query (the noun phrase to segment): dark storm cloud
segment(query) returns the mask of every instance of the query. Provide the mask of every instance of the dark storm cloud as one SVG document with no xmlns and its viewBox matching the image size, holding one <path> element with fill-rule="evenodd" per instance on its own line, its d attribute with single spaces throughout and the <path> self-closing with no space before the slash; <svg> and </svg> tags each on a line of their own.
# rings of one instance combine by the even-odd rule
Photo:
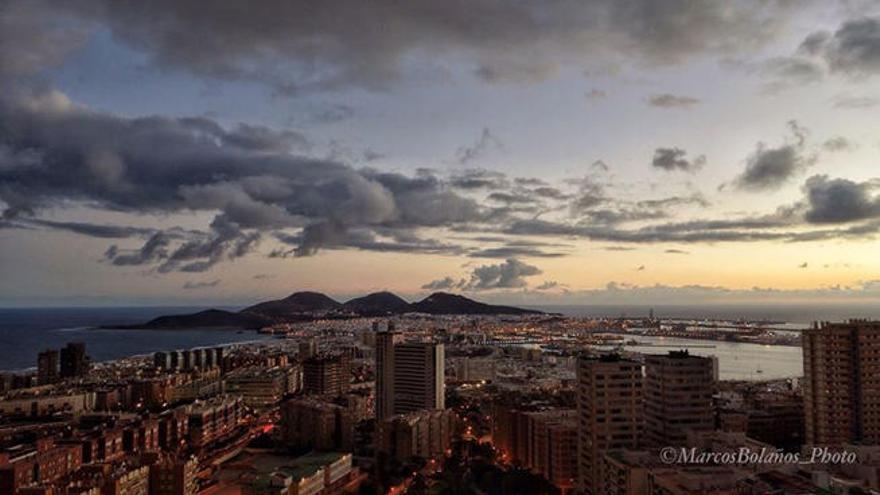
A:
<svg viewBox="0 0 880 495">
<path fill-rule="evenodd" d="M 811 54 L 821 56 L 827 63 L 831 71 L 856 76 L 874 75 L 880 72 L 880 18 L 874 17 L 863 17 L 846 21 L 833 33 L 819 32 L 809 35 L 801 45 L 801 49 Z"/>
<path fill-rule="evenodd" d="M 67 56 L 84 45 L 90 34 L 89 24 L 56 14 L 51 3 L 40 0 L 5 0 L 0 6 L 0 78 L 34 74 L 44 69 L 60 65 Z"/>
<path fill-rule="evenodd" d="M 457 280 L 450 276 L 435 280 L 423 285 L 421 289 L 432 290 L 444 290 L 455 289 L 469 291 L 520 289 L 528 286 L 528 278 L 542 274 L 539 268 L 515 258 L 509 258 L 501 263 L 477 266 L 473 268 L 467 277 Z"/>
<path fill-rule="evenodd" d="M 443 180 L 424 172 L 411 177 L 367 169 L 357 170 L 338 162 L 293 155 L 288 152 L 300 140 L 293 133 L 243 125 L 227 129 L 206 118 L 118 117 L 77 107 L 59 92 L 13 92 L 0 96 L 0 135 L 4 136 L 0 157 L 0 207 L 5 219 L 42 222 L 41 227 L 62 229 L 99 237 L 147 236 L 149 232 L 80 224 L 52 223 L 34 218 L 38 212 L 71 201 L 109 210 L 145 214 L 164 214 L 191 211 L 215 212 L 209 231 L 170 236 L 160 250 L 119 250 L 112 262 L 122 265 L 159 263 L 159 271 L 205 271 L 218 262 L 243 256 L 257 247 L 261 232 L 302 227 L 300 254 L 312 254 L 338 232 L 370 226 L 404 229 L 503 219 L 503 213 L 483 208 L 474 199 L 455 194 Z M 374 249 L 391 249 L 383 243 L 372 243 Z"/>
<path fill-rule="evenodd" d="M 528 286 L 527 278 L 541 274 L 542 272 L 538 267 L 531 265 L 514 258 L 509 258 L 504 262 L 499 264 L 478 266 L 473 269 L 470 275 L 470 279 L 465 286 L 465 289 L 472 290 L 482 290 L 499 289 L 520 288 Z"/>
<path fill-rule="evenodd" d="M 119 266 L 136 266 L 155 263 L 168 257 L 168 247 L 172 240 L 169 235 L 163 232 L 158 232 L 149 238 L 139 249 L 135 250 L 124 251 L 120 249 L 115 245 L 110 246 L 105 253 L 105 258 L 109 260 L 112 264 Z"/>
<path fill-rule="evenodd" d="M 792 120 L 787 123 L 793 139 L 788 139 L 788 143 L 775 147 L 769 147 L 763 143 L 758 143 L 754 152 L 747 158 L 745 170 L 732 182 L 733 186 L 741 190 L 756 192 L 775 190 L 781 187 L 815 163 L 817 156 L 805 153 L 805 145 L 809 131 Z"/>
<path fill-rule="evenodd" d="M 880 183 L 873 181 L 859 183 L 846 179 L 830 179 L 824 175 L 816 175 L 811 177 L 805 182 L 804 189 L 807 207 L 805 218 L 810 223 L 843 223 L 880 217 L 880 195 L 872 194 L 880 187 Z"/>
<path fill-rule="evenodd" d="M 648 97 L 647 101 L 649 105 L 660 108 L 685 108 L 693 106 L 699 103 L 700 100 L 689 96 L 677 95 L 666 93 L 661 94 L 655 94 Z"/>
<path fill-rule="evenodd" d="M 697 171 L 705 165 L 706 159 L 704 155 L 697 156 L 690 160 L 686 158 L 686 151 L 677 147 L 669 148 L 661 148 L 655 149 L 652 161 L 653 167 L 668 171 L 683 171 L 692 173 Z"/>
<path fill-rule="evenodd" d="M 759 145 L 755 152 L 748 158 L 746 168 L 742 174 L 735 179 L 734 184 L 739 189 L 751 191 L 762 191 L 778 189 L 807 167 L 807 163 L 796 146 L 792 145 L 786 145 L 775 148 L 768 148 L 763 145 Z"/>
<path fill-rule="evenodd" d="M 353 1 L 323 2 L 269 0 L 256 7 L 234 0 L 214 1 L 209 8 L 195 0 L 156 0 L 148 4 L 131 0 L 71 0 L 40 9 L 34 19 L 46 18 L 48 26 L 58 16 L 72 14 L 108 29 L 116 39 L 147 54 L 152 64 L 164 68 L 181 69 L 212 78 L 264 81 L 284 93 L 355 86 L 381 90 L 407 72 L 404 59 L 452 53 L 471 64 L 476 75 L 489 81 L 529 82 L 553 75 L 564 65 L 587 65 L 600 57 L 628 56 L 650 65 L 673 64 L 702 53 L 733 53 L 755 50 L 776 35 L 791 12 L 791 2 L 750 0 L 733 3 L 722 0 L 675 0 L 660 3 L 650 0 L 595 0 L 580 2 L 553 0 L 539 4 L 499 2 L 484 0 L 438 2 L 421 0 L 402 3 L 386 0 L 366 3 Z M 54 48 L 68 45 L 43 41 Z"/>
</svg>

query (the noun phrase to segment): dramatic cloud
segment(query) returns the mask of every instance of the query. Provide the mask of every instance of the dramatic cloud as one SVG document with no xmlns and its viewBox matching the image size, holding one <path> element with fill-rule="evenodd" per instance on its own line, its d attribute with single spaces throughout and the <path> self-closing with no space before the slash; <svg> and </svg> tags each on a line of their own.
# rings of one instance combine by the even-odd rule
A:
<svg viewBox="0 0 880 495">
<path fill-rule="evenodd" d="M 693 106 L 699 103 L 700 100 L 692 97 L 665 93 L 651 95 L 647 100 L 649 105 L 660 108 L 685 108 Z"/>
<path fill-rule="evenodd" d="M 768 147 L 763 143 L 758 144 L 755 151 L 748 157 L 745 170 L 734 180 L 733 185 L 740 190 L 759 192 L 779 189 L 793 178 L 802 173 L 817 160 L 815 155 L 806 155 L 804 150 L 808 132 L 795 121 L 789 121 L 788 126 L 791 131 L 794 142 L 773 148 Z"/>
<path fill-rule="evenodd" d="M 703 167 L 706 163 L 706 159 L 704 155 L 700 155 L 689 161 L 686 157 L 686 151 L 679 148 L 657 148 L 652 159 L 652 166 L 658 168 L 668 171 L 674 171 L 678 170 L 692 173 Z"/>
<path fill-rule="evenodd" d="M 801 48 L 811 54 L 821 56 L 827 63 L 831 71 L 843 73 L 854 76 L 865 76 L 880 73 L 880 18 L 872 17 L 864 17 L 844 22 L 833 34 L 825 32 L 817 32 L 810 35 L 803 42 Z"/>
<path fill-rule="evenodd" d="M 830 179 L 824 175 L 816 175 L 809 178 L 804 185 L 804 190 L 807 202 L 807 209 L 805 215 L 806 220 L 812 223 L 842 223 L 868 219 L 880 216 L 880 196 L 872 194 L 880 185 L 877 181 L 859 183 L 846 179 Z"/>
<path fill-rule="evenodd" d="M 300 140 L 298 134 L 242 124 L 229 130 L 206 118 L 118 117 L 78 107 L 59 92 L 10 93 L 0 98 L 0 132 L 4 137 L 0 159 L 0 206 L 7 222 L 30 222 L 31 226 L 62 229 L 100 237 L 148 236 L 154 232 L 75 224 L 50 223 L 33 217 L 41 211 L 71 201 L 115 211 L 157 215 L 191 211 L 213 212 L 216 216 L 207 231 L 163 233 L 137 250 L 118 249 L 109 259 L 117 265 L 158 264 L 159 271 L 204 271 L 220 261 L 235 259 L 255 249 L 263 232 L 300 228 L 298 254 L 313 254 L 325 244 L 336 244 L 350 229 L 381 228 L 396 230 L 498 220 L 504 214 L 485 209 L 474 200 L 452 192 L 440 179 L 425 173 L 410 177 L 368 169 L 356 170 L 341 163 L 290 154 Z M 423 243 L 371 240 L 361 237 L 357 245 L 366 249 L 387 250 L 412 248 L 448 252 L 454 248 Z"/>
<path fill-rule="evenodd" d="M 528 286 L 527 278 L 533 276 L 540 275 L 542 272 L 538 267 L 531 265 L 514 258 L 511 258 L 500 264 L 492 265 L 483 265 L 474 268 L 465 289 L 470 290 L 482 290 L 499 289 L 520 288 Z"/>
<path fill-rule="evenodd" d="M 420 0 L 404 3 L 383 0 L 365 4 L 357 2 L 316 2 L 269 0 L 257 8 L 232 0 L 214 1 L 209 9 L 196 0 L 157 0 L 146 4 L 125 0 L 81 0 L 53 4 L 53 9 L 39 9 L 32 17 L 52 26 L 61 13 L 103 26 L 116 39 L 145 54 L 153 65 L 167 69 L 179 69 L 212 78 L 263 81 L 283 93 L 342 88 L 355 86 L 382 90 L 411 71 L 412 59 L 429 59 L 448 54 L 470 63 L 476 76 L 491 82 L 532 82 L 554 75 L 564 66 L 586 66 L 600 58 L 609 59 L 626 56 L 650 65 L 671 64 L 705 53 L 725 54 L 754 51 L 780 32 L 793 11 L 791 3 L 748 0 L 733 4 L 723 0 L 678 0 L 660 5 L 650 0 L 594 0 L 579 2 L 552 0 L 539 5 L 502 3 L 486 0 L 439 2 Z M 34 41 L 60 49 L 68 45 L 55 38 L 34 36 Z"/>
<path fill-rule="evenodd" d="M 796 175 L 802 172 L 807 166 L 796 146 L 788 145 L 776 148 L 768 148 L 763 145 L 759 145 L 755 152 L 748 159 L 746 169 L 733 183 L 740 189 L 752 191 L 762 191 L 778 189 Z"/>
<path fill-rule="evenodd" d="M 90 30 L 86 23 L 80 22 L 63 15 L 50 19 L 53 6 L 51 2 L 40 0 L 6 0 L 0 7 L 0 82 L 5 77 L 29 75 L 44 69 L 60 65 L 68 55 L 84 45 L 90 34 Z"/>
</svg>

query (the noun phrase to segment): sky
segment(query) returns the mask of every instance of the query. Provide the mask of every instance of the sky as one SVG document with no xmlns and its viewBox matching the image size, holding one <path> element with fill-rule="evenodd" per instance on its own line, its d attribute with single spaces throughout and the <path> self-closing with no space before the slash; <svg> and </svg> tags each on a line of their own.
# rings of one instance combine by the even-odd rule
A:
<svg viewBox="0 0 880 495">
<path fill-rule="evenodd" d="M 863 303 L 880 303 L 880 133 L 880 1 L 707 0 L 387 1 L 364 2 L 132 0 L 0 0 L 0 306 L 242 304 L 311 289 L 342 298 L 388 289 L 413 300 L 438 290 L 467 294 L 482 300 L 538 304 Z"/>
</svg>

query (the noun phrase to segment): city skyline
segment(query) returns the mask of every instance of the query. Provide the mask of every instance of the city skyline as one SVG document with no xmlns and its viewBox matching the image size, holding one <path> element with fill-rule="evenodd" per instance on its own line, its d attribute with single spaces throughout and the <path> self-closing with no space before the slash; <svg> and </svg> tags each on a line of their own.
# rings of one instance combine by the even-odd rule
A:
<svg viewBox="0 0 880 495">
<path fill-rule="evenodd" d="M 494 2 L 309 5 L 272 1 L 263 8 L 240 8 L 239 3 L 151 2 L 148 7 L 95 0 L 59 3 L 14 0 L 0 6 L 0 253 L 0 306 L 211 304 L 237 305 L 313 289 L 341 298 L 387 289 L 412 300 L 438 290 L 463 293 L 480 300 L 526 304 L 876 303 L 880 298 L 880 262 L 875 254 L 880 223 L 878 107 L 880 103 L 880 7 L 874 2 L 652 2 L 639 0 L 509 5 Z"/>
</svg>

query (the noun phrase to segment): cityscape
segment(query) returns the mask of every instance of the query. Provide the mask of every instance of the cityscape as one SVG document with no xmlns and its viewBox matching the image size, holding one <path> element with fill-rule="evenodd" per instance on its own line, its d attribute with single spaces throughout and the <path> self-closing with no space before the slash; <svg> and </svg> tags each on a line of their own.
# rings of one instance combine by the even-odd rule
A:
<svg viewBox="0 0 880 495">
<path fill-rule="evenodd" d="M 323 0 L 0 0 L 0 495 L 880 495 L 880 0 Z"/>
<path fill-rule="evenodd" d="M 618 494 L 623 495 L 877 493 L 880 465 L 880 428 L 876 364 L 880 346 L 880 322 L 817 323 L 796 333 L 797 342 L 733 342 L 739 346 L 787 346 L 803 355 L 803 375 L 781 379 L 722 380 L 720 361 L 703 342 L 717 342 L 716 330 L 667 322 L 653 316 L 625 319 L 566 318 L 557 314 L 437 315 L 413 312 L 391 317 L 340 318 L 316 309 L 307 321 L 277 323 L 259 330 L 274 337 L 258 342 L 175 350 L 94 363 L 81 342 L 39 352 L 35 370 L 3 374 L 0 383 L 0 431 L 5 446 L 0 455 L 0 489 L 10 494 L 186 494 L 475 493 Z M 693 351 L 673 345 L 626 345 L 633 335 L 659 335 L 687 333 Z M 745 337 L 756 332 L 742 322 L 728 333 Z M 736 462 L 718 460 L 721 454 L 744 457 Z"/>
</svg>

